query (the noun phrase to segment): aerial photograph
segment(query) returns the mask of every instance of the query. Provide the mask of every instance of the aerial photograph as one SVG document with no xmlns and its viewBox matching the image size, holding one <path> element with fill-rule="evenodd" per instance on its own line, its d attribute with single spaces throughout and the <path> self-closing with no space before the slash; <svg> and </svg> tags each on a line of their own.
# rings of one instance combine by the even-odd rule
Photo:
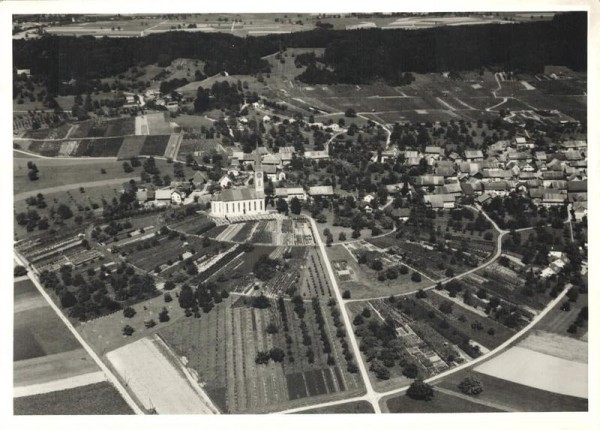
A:
<svg viewBox="0 0 600 430">
<path fill-rule="evenodd" d="M 11 254 L 14 279 L 12 317 L 12 390 L 7 387 L 14 415 L 391 414 L 482 413 L 529 412 L 588 412 L 588 351 L 588 11 L 553 12 L 468 12 L 73 14 L 12 14 L 12 114 L 13 211 Z"/>
</svg>

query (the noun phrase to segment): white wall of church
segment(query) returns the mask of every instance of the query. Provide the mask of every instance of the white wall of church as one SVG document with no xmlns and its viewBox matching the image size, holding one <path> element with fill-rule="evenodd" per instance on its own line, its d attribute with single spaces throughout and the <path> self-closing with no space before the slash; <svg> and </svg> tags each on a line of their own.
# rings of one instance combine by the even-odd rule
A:
<svg viewBox="0 0 600 430">
<path fill-rule="evenodd" d="M 251 215 L 263 214 L 266 213 L 266 209 L 264 199 L 252 199 L 250 200 L 243 200 L 231 202 L 215 201 L 211 202 L 211 215 L 218 217 L 232 216 Z"/>
</svg>

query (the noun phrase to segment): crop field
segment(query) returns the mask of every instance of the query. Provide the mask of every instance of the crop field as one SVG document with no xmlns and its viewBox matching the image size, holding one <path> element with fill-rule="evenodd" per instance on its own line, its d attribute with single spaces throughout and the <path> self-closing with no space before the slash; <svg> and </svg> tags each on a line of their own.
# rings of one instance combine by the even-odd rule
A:
<svg viewBox="0 0 600 430">
<path fill-rule="evenodd" d="M 116 370 L 127 382 L 128 387 L 147 410 L 154 410 L 159 414 L 213 414 L 213 409 L 201 395 L 201 389 L 196 383 L 192 383 L 192 378 L 186 376 L 182 366 L 172 354 L 167 346 L 157 336 L 152 336 L 137 341 L 112 351 L 105 356 Z"/>
<path fill-rule="evenodd" d="M 117 157 L 119 160 L 128 159 L 139 156 L 140 154 L 146 138 L 146 136 L 126 136 L 123 140 L 123 142 L 117 154 Z"/>
<path fill-rule="evenodd" d="M 357 414 L 374 413 L 373 407 L 369 402 L 365 401 L 357 401 L 355 402 L 350 402 L 338 405 L 328 406 L 306 410 L 307 411 L 297 412 L 300 414 Z"/>
<path fill-rule="evenodd" d="M 133 412 L 114 387 L 108 381 L 89 385 L 66 390 L 26 397 L 14 398 L 14 415 L 119 415 L 132 414 Z"/>
<path fill-rule="evenodd" d="M 72 126 L 68 124 L 64 124 L 54 128 L 49 128 L 34 130 L 28 130 L 23 136 L 30 139 L 42 140 L 49 139 L 47 140 L 58 139 L 62 139 L 67 135 L 70 130 Z"/>
<path fill-rule="evenodd" d="M 186 234 L 203 235 L 208 232 L 215 227 L 215 223 L 210 219 L 206 217 L 199 214 L 195 214 L 195 215 L 187 218 L 181 221 L 169 224 L 169 228 L 176 231 L 186 233 Z"/>
<path fill-rule="evenodd" d="M 176 352 L 188 360 L 188 366 L 195 370 L 206 391 L 222 411 L 231 413 L 266 412 L 281 410 L 331 398 L 339 398 L 342 393 L 346 396 L 360 390 L 359 378 L 345 371 L 344 359 L 325 305 L 320 305 L 326 320 L 326 334 L 332 346 L 332 355 L 335 361 L 334 365 L 327 365 L 327 354 L 322 353 L 313 308 L 307 303 L 305 316 L 301 321 L 294 312 L 291 302 L 283 301 L 285 313 L 274 301 L 269 309 L 258 309 L 226 301 L 199 319 L 187 318 L 161 331 L 161 335 Z M 268 350 L 277 346 L 286 352 L 282 364 L 271 362 L 266 365 L 256 364 L 254 360 L 258 351 Z M 279 327 L 278 333 L 267 334 L 266 327 L 271 321 Z M 302 321 L 312 342 L 308 345 L 303 344 Z M 307 357 L 307 351 L 312 351 L 312 362 Z"/>
<path fill-rule="evenodd" d="M 140 151 L 140 155 L 155 156 L 163 156 L 167 147 L 168 142 L 169 144 L 170 135 L 152 135 L 150 136 L 146 136 L 144 143 Z"/>
<path fill-rule="evenodd" d="M 308 249 L 308 254 L 304 261 L 306 263 L 306 267 L 303 273 L 300 290 L 303 296 L 312 297 L 318 297 L 329 298 L 333 297 L 332 287 L 325 271 L 321 256 L 316 247 L 312 247 Z"/>
<path fill-rule="evenodd" d="M 184 242 L 178 238 L 170 239 L 166 235 L 158 238 L 159 244 L 154 246 L 146 247 L 144 243 L 154 239 L 148 239 L 125 246 L 120 250 L 127 253 L 127 260 L 137 267 L 147 271 L 152 271 L 157 267 L 164 265 L 169 266 L 178 261 L 177 257 L 192 248 L 201 253 L 202 249 L 200 239 L 193 237 L 187 237 Z M 199 254 L 194 258 L 200 258 Z"/>
<path fill-rule="evenodd" d="M 476 399 L 494 404 L 500 409 L 527 412 L 553 412 L 588 411 L 588 400 L 580 398 L 562 395 L 538 389 L 473 371 L 467 370 L 450 375 L 437 384 L 441 388 L 462 394 L 458 388 L 458 384 L 465 378 L 470 376 L 476 378 L 483 384 L 484 390 L 478 395 Z"/>
<path fill-rule="evenodd" d="M 104 138 L 85 140 L 80 141 L 76 149 L 72 154 L 74 156 L 109 157 L 115 157 L 118 153 L 124 139 L 123 137 L 117 137 L 113 138 Z"/>
<path fill-rule="evenodd" d="M 158 112 L 160 113 L 154 113 L 146 114 L 145 117 L 147 121 L 148 127 L 148 134 L 155 135 L 172 134 L 173 130 L 171 126 L 171 121 L 167 120 L 166 113 Z"/>
<path fill-rule="evenodd" d="M 103 119 L 86 121 L 76 124 L 74 129 L 69 136 L 75 138 L 100 137 L 120 137 L 128 135 L 133 135 L 135 132 L 135 119 L 131 117 L 123 117 L 125 118 L 111 119 Z"/>
<path fill-rule="evenodd" d="M 433 399 L 429 401 L 414 400 L 404 394 L 396 397 L 389 398 L 386 402 L 386 406 L 390 413 L 474 413 L 497 412 L 501 412 L 501 410 L 460 397 L 444 393 L 436 390 Z"/>
<path fill-rule="evenodd" d="M 516 346 L 475 368 L 475 371 L 495 377 L 546 391 L 569 396 L 584 398 L 588 398 L 588 382 L 587 378 L 588 370 L 587 363 L 583 363 L 567 360 L 519 346 Z"/>
</svg>

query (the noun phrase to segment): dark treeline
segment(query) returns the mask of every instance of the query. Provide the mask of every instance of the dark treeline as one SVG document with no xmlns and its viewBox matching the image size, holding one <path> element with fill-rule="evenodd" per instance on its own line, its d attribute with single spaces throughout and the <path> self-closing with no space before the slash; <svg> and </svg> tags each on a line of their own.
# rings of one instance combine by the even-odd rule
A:
<svg viewBox="0 0 600 430">
<path fill-rule="evenodd" d="M 337 83 L 358 84 L 380 79 L 394 85 L 405 83 L 403 72 L 416 72 L 421 73 L 480 69 L 486 67 L 517 71 L 542 72 L 544 65 L 563 65 L 576 70 L 585 70 L 587 66 L 587 17 L 585 13 L 571 13 L 556 16 L 553 21 L 516 24 L 492 24 L 472 26 L 444 27 L 420 30 L 400 30 L 396 31 L 372 29 L 351 31 L 335 31 L 329 32 L 324 56 L 311 62 L 311 57 L 300 58 L 302 63 L 308 62 L 308 69 L 297 78 L 307 83 Z M 295 45 L 312 46 L 322 46 L 324 34 L 312 33 L 296 34 Z"/>
<path fill-rule="evenodd" d="M 202 33 L 169 32 L 138 38 L 95 38 L 90 36 L 76 37 L 48 36 L 29 41 L 15 40 L 13 46 L 13 59 L 15 67 L 31 69 L 32 74 L 44 76 L 47 81 L 48 90 L 53 94 L 57 93 L 60 82 L 72 79 L 81 80 L 91 80 L 113 76 L 124 72 L 132 66 L 142 64 L 157 64 L 163 67 L 168 66 L 174 59 L 181 58 L 199 59 L 205 62 L 204 74 L 211 75 L 224 71 L 233 74 L 252 74 L 269 71 L 269 63 L 261 58 L 276 51 L 278 46 L 275 40 L 259 38 L 241 38 L 221 33 L 210 34 Z"/>
<path fill-rule="evenodd" d="M 495 67 L 507 70 L 537 72 L 541 71 L 544 65 L 563 65 L 576 70 L 585 70 L 587 66 L 587 15 L 584 11 L 556 15 L 552 21 L 539 21 L 515 24 L 495 24 L 443 27 L 418 30 L 391 30 L 369 29 L 352 31 L 319 29 L 305 32 L 241 38 L 221 33 L 196 33 L 172 32 L 139 38 L 110 38 L 46 36 L 35 40 L 13 40 L 13 58 L 15 67 L 31 69 L 32 73 L 47 78 L 49 92 L 56 93 L 59 82 L 75 78 L 89 80 L 112 76 L 123 72 L 134 65 L 155 63 L 164 67 L 177 58 L 192 58 L 202 60 L 206 63 L 204 74 L 209 75 L 225 71 L 231 74 L 255 74 L 269 71 L 269 63 L 260 57 L 276 52 L 282 47 L 326 48 L 323 58 L 307 56 L 300 59 L 310 67 L 299 79 L 313 83 L 367 83 L 380 78 L 392 84 L 401 83 L 405 72 L 416 72 L 420 73 L 479 69 L 483 67 Z"/>
</svg>

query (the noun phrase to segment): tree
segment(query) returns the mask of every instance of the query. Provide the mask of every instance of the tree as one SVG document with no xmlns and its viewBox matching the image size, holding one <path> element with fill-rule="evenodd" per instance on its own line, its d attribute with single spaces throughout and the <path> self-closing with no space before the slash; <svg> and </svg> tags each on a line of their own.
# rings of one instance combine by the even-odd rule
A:
<svg viewBox="0 0 600 430">
<path fill-rule="evenodd" d="M 70 207 L 64 204 L 60 204 L 57 209 L 57 214 L 64 220 L 71 218 L 73 216 L 73 212 L 71 211 Z"/>
<path fill-rule="evenodd" d="M 339 234 L 338 239 L 340 241 L 345 241 L 346 239 L 346 235 L 342 230 Z"/>
<path fill-rule="evenodd" d="M 290 202 L 290 209 L 293 214 L 298 215 L 301 213 L 302 206 L 300 201 L 297 197 L 293 197 Z"/>
<path fill-rule="evenodd" d="M 427 297 L 427 293 L 421 289 L 419 289 L 416 294 L 416 296 L 418 299 L 422 299 Z"/>
<path fill-rule="evenodd" d="M 276 208 L 279 214 L 280 213 L 285 213 L 287 216 L 288 212 L 288 206 L 287 202 L 283 198 L 279 198 L 276 203 Z"/>
<path fill-rule="evenodd" d="M 345 116 L 350 118 L 355 117 L 356 117 L 356 111 L 352 108 L 348 108 L 345 112 Z"/>
<path fill-rule="evenodd" d="M 35 181 L 39 179 L 37 170 L 29 170 L 28 173 L 28 177 L 30 181 Z"/>
<path fill-rule="evenodd" d="M 417 377 L 419 372 L 418 371 L 418 367 L 413 363 L 408 363 L 407 365 L 403 367 L 402 372 L 403 375 L 409 378 L 413 379 Z"/>
<path fill-rule="evenodd" d="M 27 270 L 24 266 L 18 265 L 17 264 L 14 268 L 14 277 L 17 277 L 24 276 L 27 274 Z"/>
<path fill-rule="evenodd" d="M 255 359 L 255 363 L 258 364 L 268 364 L 269 360 L 270 360 L 270 356 L 269 352 L 263 351 L 258 351 Z"/>
<path fill-rule="evenodd" d="M 276 348 L 272 348 L 269 352 L 270 359 L 274 361 L 275 362 L 282 362 L 285 356 L 284 352 L 281 348 L 275 347 Z"/>
<path fill-rule="evenodd" d="M 431 400 L 434 396 L 434 392 L 432 387 L 421 379 L 417 379 L 410 385 L 406 393 L 407 396 L 415 400 L 423 400 L 427 401 Z"/>
<path fill-rule="evenodd" d="M 345 290 L 342 295 L 343 298 L 345 299 L 349 299 L 351 298 L 351 294 L 349 290 Z"/>
<path fill-rule="evenodd" d="M 170 318 L 168 311 L 164 306 L 163 309 L 159 314 L 159 321 L 162 322 L 167 322 L 171 319 Z"/>
<path fill-rule="evenodd" d="M 465 394 L 472 395 L 477 395 L 483 392 L 483 386 L 481 382 L 474 377 L 470 376 L 464 379 L 458 384 L 458 388 Z"/>
<path fill-rule="evenodd" d="M 122 331 L 123 335 L 127 336 L 131 336 L 135 331 L 135 329 L 129 325 L 127 325 L 123 327 Z"/>
<path fill-rule="evenodd" d="M 421 276 L 419 272 L 413 271 L 412 275 L 411 276 L 411 280 L 414 282 L 421 282 Z"/>
<path fill-rule="evenodd" d="M 450 302 L 446 301 L 443 301 L 439 306 L 440 311 L 446 314 L 451 314 L 453 309 L 452 305 Z"/>
<path fill-rule="evenodd" d="M 67 291 L 60 295 L 60 299 L 61 305 L 64 308 L 68 308 L 73 306 L 77 303 L 77 299 L 76 298 L 70 291 Z"/>
<path fill-rule="evenodd" d="M 136 313 L 135 309 L 129 306 L 123 310 L 123 315 L 127 318 L 132 318 Z"/>
</svg>

